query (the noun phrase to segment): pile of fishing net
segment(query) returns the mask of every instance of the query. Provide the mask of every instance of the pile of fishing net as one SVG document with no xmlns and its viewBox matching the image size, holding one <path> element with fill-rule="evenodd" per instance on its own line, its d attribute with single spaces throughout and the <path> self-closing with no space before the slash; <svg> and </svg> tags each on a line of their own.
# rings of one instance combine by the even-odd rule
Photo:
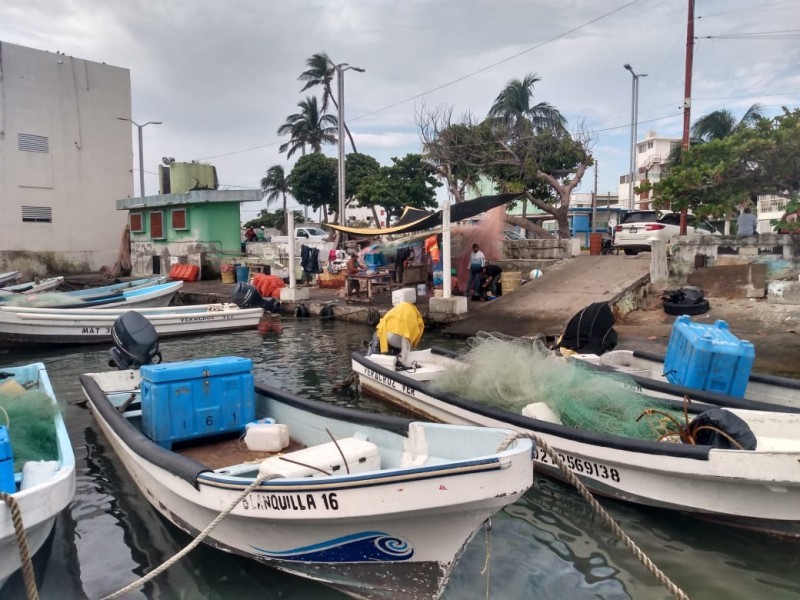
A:
<svg viewBox="0 0 800 600">
<path fill-rule="evenodd" d="M 15 471 L 20 471 L 25 461 L 58 460 L 58 445 L 54 418 L 59 409 L 45 392 L 35 389 L 27 390 L 19 385 L 9 385 L 17 382 L 11 381 L 3 385 L 0 391 L 0 425 L 7 425 L 13 455 Z"/>
<path fill-rule="evenodd" d="M 575 361 L 568 361 L 548 349 L 540 339 L 516 338 L 482 332 L 469 340 L 470 349 L 462 358 L 466 368 L 446 371 L 433 381 L 433 386 L 471 400 L 504 409 L 519 414 L 526 405 L 543 401 L 554 413 L 563 425 L 589 431 L 642 439 L 656 440 L 665 432 L 663 418 L 646 417 L 636 420 L 647 408 L 666 412 L 681 422 L 684 416 L 678 411 L 668 410 L 666 403 L 639 393 L 637 384 L 625 375 L 595 371 Z"/>
</svg>

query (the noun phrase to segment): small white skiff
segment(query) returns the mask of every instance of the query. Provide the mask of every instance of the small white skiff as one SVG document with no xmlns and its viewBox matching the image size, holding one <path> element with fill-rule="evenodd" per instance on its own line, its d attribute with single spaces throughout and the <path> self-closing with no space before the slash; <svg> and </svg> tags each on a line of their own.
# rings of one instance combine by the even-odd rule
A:
<svg viewBox="0 0 800 600">
<path fill-rule="evenodd" d="M 323 582 L 354 597 L 374 599 L 414 598 L 419 600 L 439 598 L 454 565 L 468 541 L 488 518 L 520 497 L 532 483 L 531 442 L 506 429 L 428 424 L 390 416 L 363 412 L 300 398 L 264 384 L 253 385 L 249 359 L 223 358 L 142 367 L 142 371 L 124 371 L 82 375 L 80 380 L 96 421 L 144 497 L 174 525 L 194 536 L 261 474 L 269 475 L 210 534 L 205 543 L 296 575 Z M 246 419 L 275 419 L 271 428 L 286 428 L 288 447 L 279 455 L 249 449 L 250 439 L 239 440 Z M 181 397 L 181 419 L 173 419 L 166 404 L 157 409 L 156 401 L 167 388 Z M 224 378 L 224 395 L 214 395 L 216 375 Z M 247 362 L 247 375 L 234 374 L 237 362 Z M 231 435 L 204 438 L 222 426 Z M 254 402 L 254 414 L 248 417 L 247 402 Z M 160 445 L 145 433 L 162 436 Z M 242 392 L 249 384 L 250 396 Z"/>
</svg>

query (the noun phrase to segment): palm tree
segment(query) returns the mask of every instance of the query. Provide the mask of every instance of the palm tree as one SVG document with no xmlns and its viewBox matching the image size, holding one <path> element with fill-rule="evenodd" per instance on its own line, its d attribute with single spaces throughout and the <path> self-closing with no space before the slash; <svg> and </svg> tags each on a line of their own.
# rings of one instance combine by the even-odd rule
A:
<svg viewBox="0 0 800 600">
<path fill-rule="evenodd" d="M 759 104 L 753 104 L 738 121 L 731 111 L 723 109 L 712 112 L 698 119 L 691 128 L 693 137 L 706 142 L 724 138 L 752 126 L 763 117 L 762 108 Z"/>
<path fill-rule="evenodd" d="M 291 193 L 291 185 L 288 177 L 286 177 L 284 169 L 281 165 L 273 165 L 267 170 L 266 175 L 260 182 L 262 193 L 268 206 L 282 197 L 284 220 L 282 231 L 282 235 L 288 235 L 287 194 Z"/>
<path fill-rule="evenodd" d="M 320 111 L 316 97 L 308 97 L 297 104 L 302 111 L 288 116 L 285 123 L 279 127 L 277 131 L 278 135 L 291 135 L 290 140 L 279 147 L 279 152 L 287 152 L 287 158 L 291 157 L 298 149 L 302 150 L 302 155 L 306 153 L 305 149 L 306 145 L 310 146 L 314 152 L 321 152 L 321 146 L 326 143 L 335 144 L 337 140 L 335 133 L 338 125 L 337 117 L 330 115 L 326 115 Z"/>
<path fill-rule="evenodd" d="M 696 145 L 725 138 L 729 136 L 752 126 L 763 117 L 761 105 L 756 103 L 752 105 L 738 121 L 732 112 L 727 109 L 721 109 L 700 117 L 691 127 L 690 145 Z M 681 162 L 682 148 L 679 144 L 673 148 L 667 160 L 667 165 L 676 165 Z"/>
<path fill-rule="evenodd" d="M 511 128 L 516 135 L 535 134 L 543 130 L 552 130 L 559 131 L 564 130 L 567 122 L 558 110 L 548 103 L 541 102 L 531 106 L 534 84 L 541 80 L 537 75 L 530 73 L 521 80 L 517 79 L 511 79 L 497 97 L 489 111 L 488 116 L 493 119 Z"/>
<path fill-rule="evenodd" d="M 338 110 L 338 102 L 332 91 L 331 84 L 336 71 L 335 64 L 324 51 L 313 55 L 306 60 L 307 70 L 302 73 L 297 79 L 306 83 L 300 91 L 305 91 L 320 84 L 323 88 L 322 112 L 326 113 L 328 109 L 328 102 L 331 101 Z M 344 122 L 344 128 L 351 144 L 353 152 L 357 152 L 351 132 Z"/>
</svg>

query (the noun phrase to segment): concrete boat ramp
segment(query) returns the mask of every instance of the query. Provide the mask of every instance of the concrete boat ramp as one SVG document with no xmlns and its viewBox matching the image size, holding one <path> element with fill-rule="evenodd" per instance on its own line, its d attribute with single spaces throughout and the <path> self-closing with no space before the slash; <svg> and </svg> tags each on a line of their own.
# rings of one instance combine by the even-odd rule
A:
<svg viewBox="0 0 800 600">
<path fill-rule="evenodd" d="M 543 334 L 550 336 L 560 335 L 570 318 L 583 307 L 595 302 L 610 302 L 617 314 L 622 315 L 636 307 L 636 300 L 643 292 L 650 278 L 650 253 L 634 256 L 608 255 L 596 256 L 582 255 L 570 260 L 561 261 L 543 270 L 543 276 L 526 284 L 509 294 L 487 302 L 469 301 L 469 318 L 448 326 L 442 331 L 449 335 L 464 337 L 475 335 L 479 331 L 496 332 L 516 336 Z"/>
</svg>

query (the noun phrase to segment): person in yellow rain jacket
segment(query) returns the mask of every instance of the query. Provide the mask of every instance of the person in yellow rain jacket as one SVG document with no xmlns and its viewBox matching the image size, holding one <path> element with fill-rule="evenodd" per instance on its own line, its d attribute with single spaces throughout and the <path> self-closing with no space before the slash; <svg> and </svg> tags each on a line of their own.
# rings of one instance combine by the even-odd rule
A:
<svg viewBox="0 0 800 600">
<path fill-rule="evenodd" d="M 411 348 L 417 346 L 421 339 L 424 331 L 424 323 L 421 315 L 415 305 L 409 302 L 400 302 L 384 315 L 378 324 L 370 349 L 373 353 L 392 354 L 397 355 L 400 363 L 405 365 Z"/>
</svg>

